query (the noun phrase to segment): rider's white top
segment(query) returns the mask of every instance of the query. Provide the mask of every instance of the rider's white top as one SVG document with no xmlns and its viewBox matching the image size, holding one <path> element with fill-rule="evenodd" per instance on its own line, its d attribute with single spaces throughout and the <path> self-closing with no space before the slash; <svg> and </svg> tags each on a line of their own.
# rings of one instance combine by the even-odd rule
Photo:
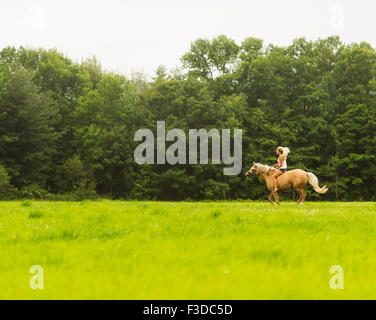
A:
<svg viewBox="0 0 376 320">
<path fill-rule="evenodd" d="M 285 158 L 281 167 L 279 168 L 283 169 L 287 169 L 287 165 L 286 158 Z"/>
</svg>

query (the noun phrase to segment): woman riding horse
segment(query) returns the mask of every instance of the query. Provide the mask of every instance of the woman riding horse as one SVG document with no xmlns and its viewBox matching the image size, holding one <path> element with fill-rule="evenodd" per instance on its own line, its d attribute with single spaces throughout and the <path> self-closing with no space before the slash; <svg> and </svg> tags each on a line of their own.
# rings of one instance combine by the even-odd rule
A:
<svg viewBox="0 0 376 320">
<path fill-rule="evenodd" d="M 276 149 L 276 152 L 278 156 L 277 163 L 272 166 L 278 170 L 274 170 L 271 174 L 271 177 L 273 181 L 274 185 L 274 192 L 277 192 L 278 190 L 277 182 L 276 178 L 287 170 L 287 161 L 286 161 L 288 153 L 290 152 L 289 148 L 280 146 Z"/>
<path fill-rule="evenodd" d="M 328 190 L 327 186 L 320 187 L 318 183 L 318 178 L 311 172 L 307 172 L 300 169 L 294 169 L 288 171 L 278 178 L 277 182 L 278 190 L 287 190 L 292 188 L 296 190 L 299 194 L 299 198 L 297 204 L 302 204 L 305 199 L 307 194 L 305 193 L 304 188 L 306 185 L 308 183 L 312 185 L 315 191 L 321 194 L 325 194 Z M 255 175 L 261 175 L 265 181 L 267 188 L 270 192 L 269 200 L 273 205 L 272 196 L 275 199 L 277 204 L 279 204 L 279 200 L 278 193 L 274 192 L 275 188 L 275 185 L 271 176 L 273 175 L 276 169 L 271 166 L 265 165 L 258 163 L 254 162 L 252 167 L 245 173 L 245 176 L 248 177 Z"/>
</svg>

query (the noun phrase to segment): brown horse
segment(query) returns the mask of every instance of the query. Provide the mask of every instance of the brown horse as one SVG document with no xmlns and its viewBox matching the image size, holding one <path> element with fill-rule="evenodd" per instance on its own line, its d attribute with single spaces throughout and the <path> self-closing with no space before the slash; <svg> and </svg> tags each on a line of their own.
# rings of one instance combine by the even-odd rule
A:
<svg viewBox="0 0 376 320">
<path fill-rule="evenodd" d="M 277 182 L 278 190 L 287 190 L 293 188 L 299 193 L 299 198 L 297 204 L 303 204 L 306 197 L 306 195 L 304 188 L 308 182 L 313 186 L 315 191 L 321 194 L 325 194 L 329 189 L 325 186 L 320 188 L 318 184 L 318 179 L 314 174 L 310 172 L 306 172 L 300 169 L 296 169 L 287 171 L 279 176 L 278 175 Z M 262 176 L 266 183 L 267 187 L 270 192 L 269 201 L 273 204 L 272 198 L 273 196 L 277 204 L 280 204 L 278 194 L 277 192 L 273 192 L 274 188 L 274 184 L 270 175 L 269 174 L 270 171 L 277 170 L 270 166 L 265 165 L 258 163 L 253 163 L 252 168 L 248 170 L 245 174 L 246 177 L 259 174 Z"/>
</svg>

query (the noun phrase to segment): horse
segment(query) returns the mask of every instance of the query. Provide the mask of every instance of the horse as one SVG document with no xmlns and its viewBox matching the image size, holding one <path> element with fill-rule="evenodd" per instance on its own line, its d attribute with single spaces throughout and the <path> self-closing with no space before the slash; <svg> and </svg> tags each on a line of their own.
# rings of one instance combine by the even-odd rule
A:
<svg viewBox="0 0 376 320">
<path fill-rule="evenodd" d="M 302 205 L 307 195 L 304 189 L 307 183 L 310 183 L 315 191 L 321 194 L 325 194 L 328 190 L 325 184 L 321 189 L 318 183 L 318 179 L 313 173 L 298 169 L 289 170 L 277 177 L 277 186 L 278 190 L 287 190 L 293 188 L 298 192 L 299 196 L 297 203 L 298 204 Z M 270 192 L 269 200 L 273 205 L 273 197 L 278 205 L 280 204 L 279 201 L 278 193 L 273 191 L 274 189 L 274 184 L 270 175 L 269 176 L 270 171 L 277 170 L 273 167 L 254 162 L 252 167 L 245 173 L 246 178 L 247 177 L 260 174 L 266 182 L 267 187 Z"/>
</svg>

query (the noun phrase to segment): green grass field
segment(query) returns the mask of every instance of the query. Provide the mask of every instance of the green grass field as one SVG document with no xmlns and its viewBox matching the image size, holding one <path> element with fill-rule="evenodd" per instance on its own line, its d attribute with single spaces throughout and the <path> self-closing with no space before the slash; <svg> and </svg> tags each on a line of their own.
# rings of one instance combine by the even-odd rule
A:
<svg viewBox="0 0 376 320">
<path fill-rule="evenodd" d="M 5 299 L 376 299 L 376 203 L 328 203 L 306 202 L 302 207 L 290 202 L 283 202 L 279 208 L 266 202 L 184 202 L 178 203 L 156 202 L 128 202 L 103 200 L 98 202 L 0 202 L 0 298 Z M 344 290 L 334 290 L 329 287 L 330 277 L 329 268 L 334 265 L 342 265 L 344 272 Z M 32 265 L 41 265 L 44 271 L 44 290 L 32 290 L 28 282 L 32 276 L 29 271 Z"/>
</svg>

